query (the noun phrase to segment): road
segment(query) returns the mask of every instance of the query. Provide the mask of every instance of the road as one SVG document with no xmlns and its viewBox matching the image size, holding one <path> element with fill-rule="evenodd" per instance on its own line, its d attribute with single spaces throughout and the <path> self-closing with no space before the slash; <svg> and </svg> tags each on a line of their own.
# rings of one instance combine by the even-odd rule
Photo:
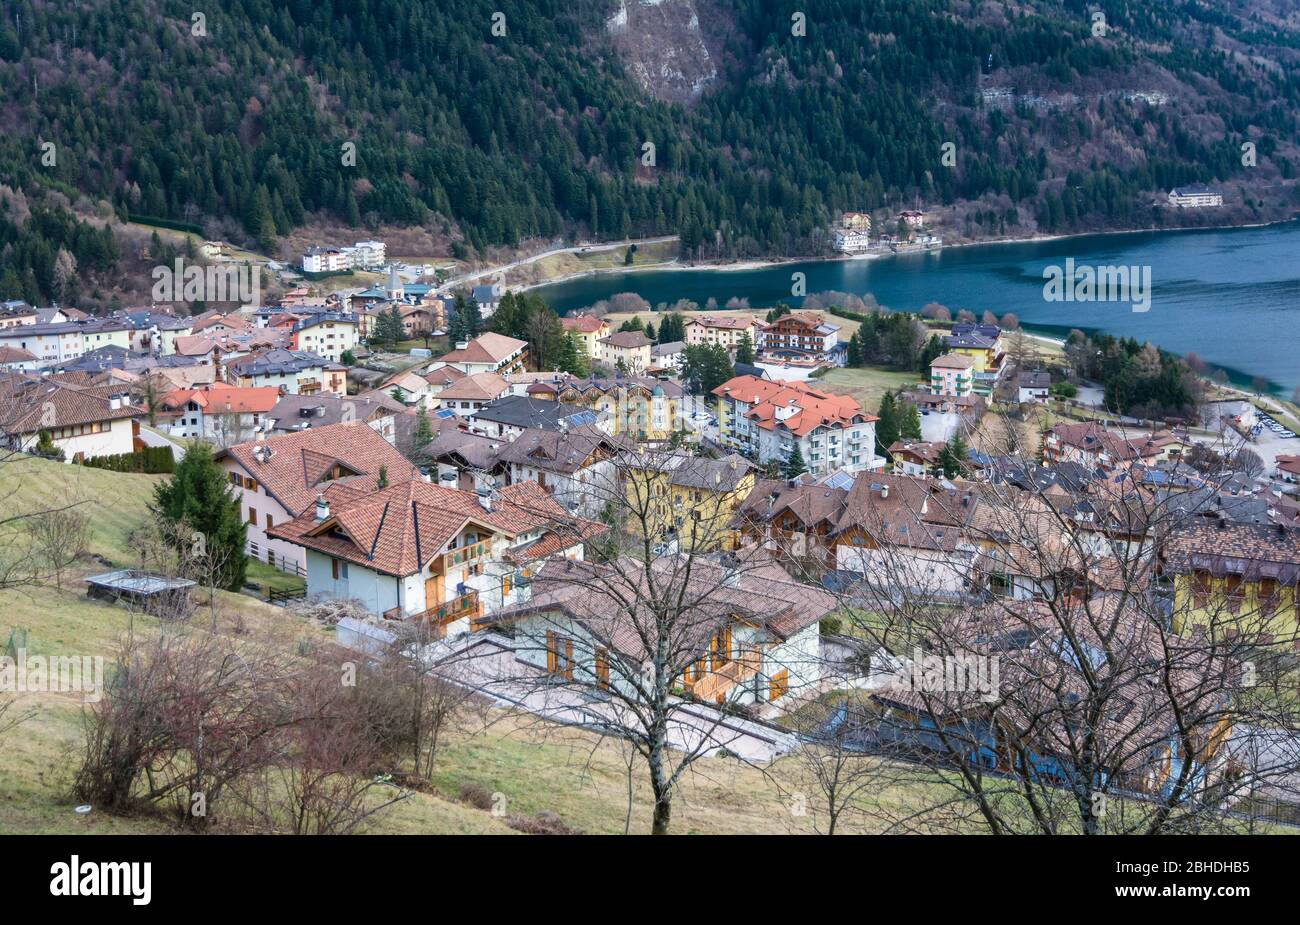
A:
<svg viewBox="0 0 1300 925">
<path fill-rule="evenodd" d="M 634 244 L 638 246 L 679 240 L 677 234 L 658 237 L 639 239 L 628 239 L 616 242 L 598 243 L 580 242 L 571 246 L 554 248 L 514 261 L 465 274 L 444 283 L 439 287 L 440 291 L 460 287 L 478 280 L 499 275 L 549 257 L 566 253 L 587 253 L 607 251 L 629 246 Z"/>
</svg>

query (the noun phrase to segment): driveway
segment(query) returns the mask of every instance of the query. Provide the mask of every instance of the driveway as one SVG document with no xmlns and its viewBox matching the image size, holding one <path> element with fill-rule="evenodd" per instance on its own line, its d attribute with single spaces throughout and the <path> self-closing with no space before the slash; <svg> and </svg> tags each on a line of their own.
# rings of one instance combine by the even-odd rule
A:
<svg viewBox="0 0 1300 925">
<path fill-rule="evenodd" d="M 957 430 L 960 422 L 960 417 L 957 413 L 932 411 L 928 414 L 922 414 L 920 417 L 922 433 L 922 439 L 928 442 L 947 442 Z"/>
<path fill-rule="evenodd" d="M 507 708 L 522 709 L 550 722 L 582 727 L 613 735 L 633 722 L 625 706 L 593 689 L 585 690 L 563 685 L 548 685 L 544 671 L 517 659 L 507 640 L 489 633 L 458 637 L 429 647 L 433 672 L 474 689 Z M 797 747 L 798 741 L 794 735 L 724 713 L 704 705 L 679 701 L 668 729 L 669 745 L 684 751 L 702 750 L 707 754 L 723 748 L 747 761 L 766 762 Z"/>
</svg>

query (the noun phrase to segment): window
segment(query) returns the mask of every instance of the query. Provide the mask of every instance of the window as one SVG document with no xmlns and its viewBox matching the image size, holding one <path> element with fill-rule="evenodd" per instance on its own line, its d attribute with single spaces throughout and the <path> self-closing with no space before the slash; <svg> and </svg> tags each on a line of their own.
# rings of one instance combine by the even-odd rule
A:
<svg viewBox="0 0 1300 925">
<path fill-rule="evenodd" d="M 572 680 L 573 674 L 573 641 L 559 635 L 553 631 L 547 630 L 547 670 L 550 674 L 562 677 L 566 680 Z"/>
<path fill-rule="evenodd" d="M 783 669 L 774 673 L 770 680 L 769 701 L 775 701 L 781 698 L 787 694 L 789 690 L 789 679 L 788 670 Z"/>
<path fill-rule="evenodd" d="M 271 513 L 267 512 L 265 515 L 265 528 L 269 530 L 269 529 L 273 527 L 273 517 Z"/>
<path fill-rule="evenodd" d="M 603 647 L 598 647 L 595 652 L 595 671 L 597 687 L 602 690 L 607 690 L 609 687 L 609 657 L 607 649 Z"/>
<path fill-rule="evenodd" d="M 257 521 L 256 513 L 255 509 L 250 506 L 248 510 L 248 523 L 256 527 Z"/>
<path fill-rule="evenodd" d="M 710 640 L 710 647 L 712 659 L 712 669 L 716 671 L 727 664 L 731 660 L 732 642 L 732 630 L 730 624 L 719 630 Z"/>
</svg>

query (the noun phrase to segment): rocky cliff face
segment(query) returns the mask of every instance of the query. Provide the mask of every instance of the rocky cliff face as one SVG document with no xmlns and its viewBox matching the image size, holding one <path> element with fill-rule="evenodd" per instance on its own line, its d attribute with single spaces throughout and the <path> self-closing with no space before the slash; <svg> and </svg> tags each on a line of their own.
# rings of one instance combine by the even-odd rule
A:
<svg viewBox="0 0 1300 925">
<path fill-rule="evenodd" d="M 718 78 L 717 45 L 701 26 L 697 0 L 616 0 L 616 6 L 604 25 L 619 51 L 628 70 L 646 92 L 662 100 L 687 103 L 695 100 Z"/>
</svg>

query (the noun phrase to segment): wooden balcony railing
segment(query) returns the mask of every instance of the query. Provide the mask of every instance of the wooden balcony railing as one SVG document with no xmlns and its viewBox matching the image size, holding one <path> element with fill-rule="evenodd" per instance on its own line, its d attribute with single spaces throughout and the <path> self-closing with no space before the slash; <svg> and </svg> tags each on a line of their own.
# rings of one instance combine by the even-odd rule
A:
<svg viewBox="0 0 1300 925">
<path fill-rule="evenodd" d="M 443 564 L 444 574 L 448 574 L 453 567 L 466 565 L 486 556 L 490 550 L 490 545 L 486 540 L 448 551 L 443 558 Z"/>
<path fill-rule="evenodd" d="M 442 626 L 468 616 L 472 620 L 480 614 L 478 595 L 477 590 L 449 600 L 414 615 L 411 619 L 426 621 L 438 626 Z"/>
<path fill-rule="evenodd" d="M 702 701 L 720 703 L 724 701 L 728 692 L 736 685 L 756 675 L 761 668 L 761 653 L 753 650 L 744 652 L 718 669 L 706 672 L 699 680 L 693 681 L 685 678 L 685 690 Z"/>
</svg>

